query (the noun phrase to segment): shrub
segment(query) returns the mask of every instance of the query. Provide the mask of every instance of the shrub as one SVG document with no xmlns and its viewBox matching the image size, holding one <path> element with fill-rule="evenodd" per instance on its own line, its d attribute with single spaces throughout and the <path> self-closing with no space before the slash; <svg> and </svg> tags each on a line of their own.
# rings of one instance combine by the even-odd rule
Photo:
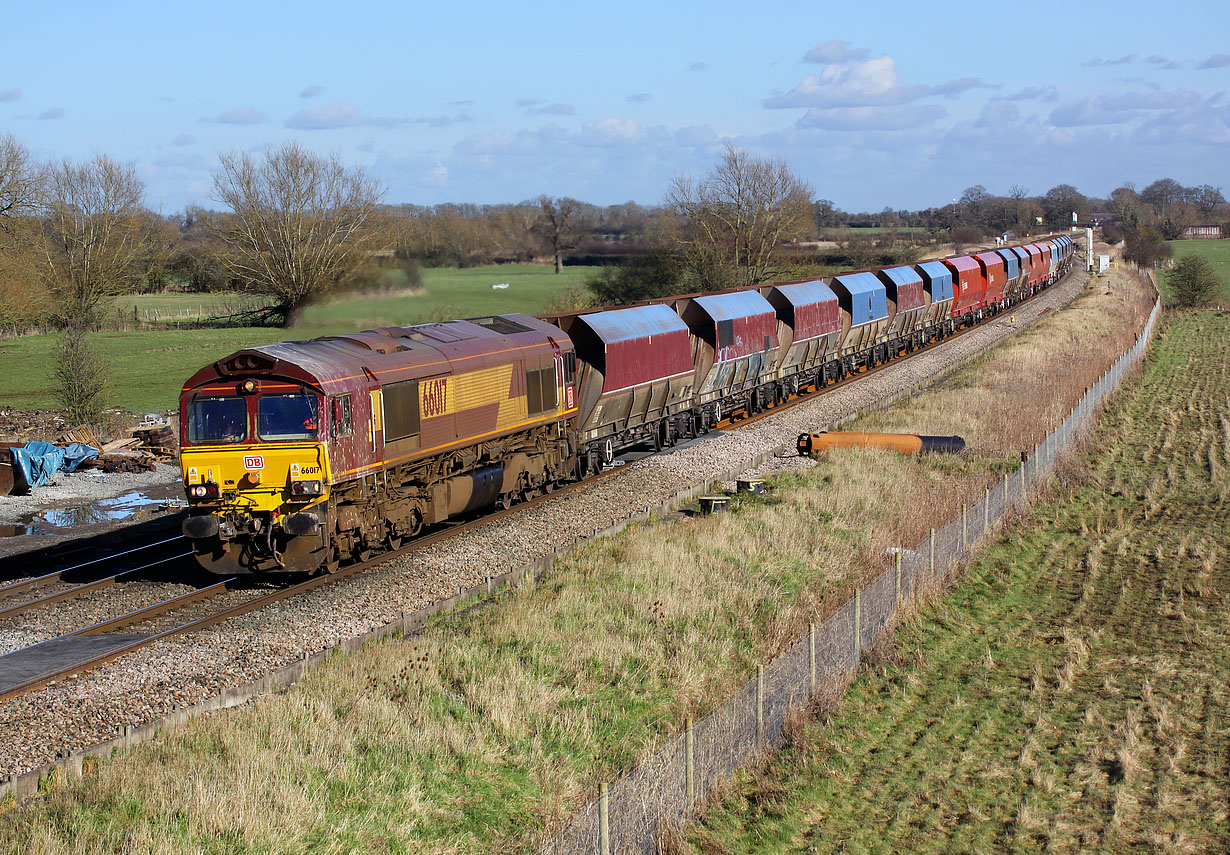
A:
<svg viewBox="0 0 1230 855">
<path fill-rule="evenodd" d="M 1181 306 L 1196 306 L 1206 304 L 1220 291 L 1220 282 L 1210 263 L 1200 256 L 1190 255 L 1180 260 L 1173 270 L 1166 277 L 1174 304 Z"/>
</svg>

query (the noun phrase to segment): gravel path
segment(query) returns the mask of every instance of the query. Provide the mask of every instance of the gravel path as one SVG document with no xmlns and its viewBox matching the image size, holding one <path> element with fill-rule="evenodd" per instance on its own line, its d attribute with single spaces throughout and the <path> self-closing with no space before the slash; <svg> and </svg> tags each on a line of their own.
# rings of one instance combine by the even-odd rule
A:
<svg viewBox="0 0 1230 855">
<path fill-rule="evenodd" d="M 792 444 L 800 432 L 821 429 L 888 396 L 916 388 L 1078 296 L 1089 279 L 1079 271 L 1015 312 L 1017 325 L 998 319 L 953 341 L 845 387 L 738 430 L 711 435 L 700 443 L 631 464 L 619 475 L 480 528 L 464 538 L 456 538 L 341 583 L 282 602 L 201 633 L 160 643 L 81 676 L 0 705 L 0 776 L 25 771 L 51 761 L 58 752 L 87 746 L 116 736 L 121 726 L 140 724 L 259 677 L 302 656 L 377 627 L 499 573 L 572 544 L 576 537 L 607 527 L 775 447 Z M 0 622 L 3 650 L 21 642 L 23 629 Z M 795 459 L 769 462 L 753 471 L 760 476 L 780 467 L 807 465 Z M 31 625 L 27 644 L 43 636 Z"/>
</svg>

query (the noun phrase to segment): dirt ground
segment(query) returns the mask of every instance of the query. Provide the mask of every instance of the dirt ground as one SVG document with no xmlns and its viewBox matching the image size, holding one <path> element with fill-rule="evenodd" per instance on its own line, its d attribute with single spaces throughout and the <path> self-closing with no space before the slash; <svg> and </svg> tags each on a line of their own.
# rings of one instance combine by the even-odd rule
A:
<svg viewBox="0 0 1230 855">
<path fill-rule="evenodd" d="M 159 463 L 153 472 L 104 474 L 99 469 L 57 473 L 50 484 L 33 489 L 25 496 L 0 496 L 0 558 L 53 545 L 60 542 L 95 535 L 144 521 L 178 509 L 184 498 L 177 464 Z M 19 446 L 35 440 L 57 441 L 62 433 L 74 427 L 60 410 L 33 411 L 4 408 L 0 410 L 0 445 Z M 101 442 L 128 435 L 137 422 L 136 417 L 116 411 L 107 414 L 108 422 L 94 428 Z"/>
</svg>

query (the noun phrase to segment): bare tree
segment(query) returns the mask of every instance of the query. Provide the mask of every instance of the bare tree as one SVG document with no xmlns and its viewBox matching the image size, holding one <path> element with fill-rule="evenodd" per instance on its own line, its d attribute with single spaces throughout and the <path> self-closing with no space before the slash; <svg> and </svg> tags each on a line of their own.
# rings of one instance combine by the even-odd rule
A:
<svg viewBox="0 0 1230 855">
<path fill-rule="evenodd" d="M 220 156 L 221 168 L 213 177 L 217 199 L 230 207 L 235 216 L 220 223 L 220 236 L 229 248 L 224 260 L 229 270 L 255 290 L 272 296 L 285 324 L 292 323 L 299 310 L 311 300 L 340 285 L 361 265 L 374 237 L 368 225 L 384 192 L 379 182 L 369 178 L 361 167 L 347 168 L 336 154 L 325 159 L 292 142 L 256 157 L 236 152 Z"/>
<path fill-rule="evenodd" d="M 544 239 L 550 246 L 554 262 L 556 274 L 561 274 L 563 269 L 562 252 L 574 245 L 577 237 L 576 218 L 580 204 L 577 200 L 567 197 L 554 198 L 543 194 L 537 199 L 540 210 L 538 228 Z"/>
<path fill-rule="evenodd" d="M 771 279 L 778 250 L 784 242 L 803 237 L 814 228 L 811 188 L 795 176 L 782 160 L 756 158 L 727 142 L 721 161 L 702 181 L 695 182 L 685 177 L 675 177 L 667 194 L 667 205 L 686 221 L 688 226 L 682 238 L 683 247 L 694 268 L 700 268 L 701 286 L 724 285 L 724 269 L 733 275 L 733 284 L 750 285 Z"/>
<path fill-rule="evenodd" d="M 0 229 L 11 233 L 14 219 L 37 212 L 43 171 L 32 159 L 28 150 L 11 135 L 2 135 L 0 139 Z"/>
<path fill-rule="evenodd" d="M 46 240 L 46 282 L 55 304 L 53 309 L 65 327 L 87 329 L 94 325 L 103 302 L 137 280 L 142 273 L 141 263 L 147 256 L 152 221 L 144 207 L 144 184 L 131 164 L 121 164 L 102 154 L 91 161 L 77 163 L 66 159 L 48 169 L 43 223 Z"/>
<path fill-rule="evenodd" d="M 96 324 L 103 302 L 140 277 L 142 262 L 147 261 L 152 219 L 144 207 L 144 184 L 131 164 L 121 164 L 103 155 L 80 164 L 66 159 L 48 169 L 44 202 L 45 280 L 53 302 L 52 310 L 64 328 L 56 360 L 57 395 L 74 421 L 93 422 L 99 418 L 104 401 L 107 369 L 105 360 L 92 349 L 85 333 Z"/>
</svg>

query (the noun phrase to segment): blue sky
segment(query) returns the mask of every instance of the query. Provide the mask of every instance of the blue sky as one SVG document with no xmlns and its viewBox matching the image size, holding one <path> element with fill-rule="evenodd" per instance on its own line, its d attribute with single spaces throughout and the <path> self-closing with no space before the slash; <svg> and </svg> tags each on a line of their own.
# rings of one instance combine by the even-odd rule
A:
<svg viewBox="0 0 1230 855">
<path fill-rule="evenodd" d="M 1027 12 L 991 4 L 773 3 L 692 2 L 550 3 L 209 2 L 187 6 L 163 2 L 4 4 L 5 52 L 0 59 L 0 133 L 11 133 L 43 158 L 85 158 L 100 152 L 135 163 L 148 185 L 148 204 L 169 214 L 192 202 L 213 206 L 210 175 L 222 150 L 258 150 L 291 139 L 366 167 L 387 186 L 388 203 L 515 202 L 545 193 L 599 203 L 660 203 L 672 175 L 705 173 L 727 139 L 758 154 L 782 157 L 817 193 L 852 211 L 942 205 L 974 183 L 1000 194 L 1016 183 L 1037 195 L 1062 182 L 1101 196 L 1128 179 L 1142 186 L 1159 177 L 1230 187 L 1230 42 L 1224 3 L 1085 3 Z"/>
</svg>

